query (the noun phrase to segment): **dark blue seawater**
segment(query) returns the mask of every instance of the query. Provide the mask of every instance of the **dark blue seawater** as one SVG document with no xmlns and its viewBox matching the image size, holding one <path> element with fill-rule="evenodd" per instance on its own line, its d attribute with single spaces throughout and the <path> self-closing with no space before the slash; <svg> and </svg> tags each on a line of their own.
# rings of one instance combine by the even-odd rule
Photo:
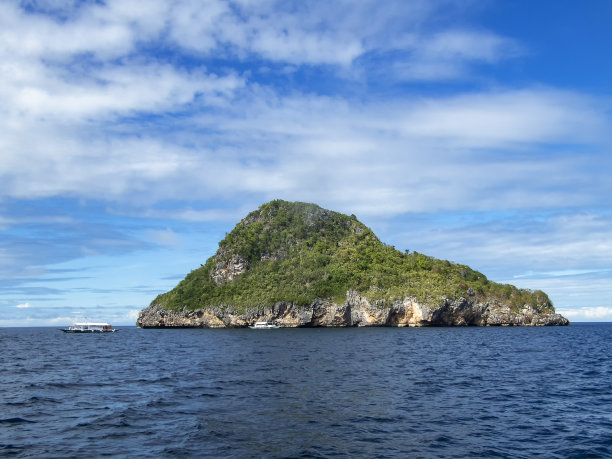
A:
<svg viewBox="0 0 612 459">
<path fill-rule="evenodd" d="M 324 329 L 232 330 L 144 330 L 126 326 L 113 334 L 78 335 L 47 328 L 0 329 L 0 456 L 33 457 L 427 457 L 612 457 L 612 324 L 574 324 L 569 327 L 523 328 Z"/>
</svg>

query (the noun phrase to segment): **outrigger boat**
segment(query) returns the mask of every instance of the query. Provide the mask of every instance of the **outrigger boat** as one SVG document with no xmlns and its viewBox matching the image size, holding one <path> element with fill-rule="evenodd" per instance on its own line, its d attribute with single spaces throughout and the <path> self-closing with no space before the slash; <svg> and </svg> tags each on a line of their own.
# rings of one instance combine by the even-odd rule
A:
<svg viewBox="0 0 612 459">
<path fill-rule="evenodd" d="M 272 329 L 281 328 L 277 325 L 276 325 L 263 321 L 259 322 L 255 322 L 255 324 L 254 325 L 249 327 L 249 328 L 256 329 Z"/>
<path fill-rule="evenodd" d="M 76 322 L 66 328 L 62 329 L 63 332 L 68 333 L 99 333 L 116 332 L 117 330 L 113 328 L 110 324 L 106 323 Z"/>
</svg>

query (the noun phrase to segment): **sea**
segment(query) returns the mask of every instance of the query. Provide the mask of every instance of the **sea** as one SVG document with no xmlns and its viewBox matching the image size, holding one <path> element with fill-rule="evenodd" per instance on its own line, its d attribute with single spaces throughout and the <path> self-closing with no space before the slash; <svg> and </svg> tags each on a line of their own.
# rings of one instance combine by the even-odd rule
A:
<svg viewBox="0 0 612 459">
<path fill-rule="evenodd" d="M 0 328 L 0 457 L 36 458 L 124 457 L 129 458 L 198 457 L 262 458 L 462 458 L 485 457 L 522 458 L 612 458 L 612 323 L 576 323 L 568 327 L 269 329 L 143 329 L 122 326 L 115 334 L 66 334 L 55 328 Z"/>
</svg>

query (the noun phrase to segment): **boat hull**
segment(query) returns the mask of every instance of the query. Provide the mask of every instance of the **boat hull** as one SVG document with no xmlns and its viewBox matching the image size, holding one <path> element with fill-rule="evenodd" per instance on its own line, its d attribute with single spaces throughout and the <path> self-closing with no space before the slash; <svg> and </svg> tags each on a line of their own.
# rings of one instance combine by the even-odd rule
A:
<svg viewBox="0 0 612 459">
<path fill-rule="evenodd" d="M 65 333 L 90 333 L 88 334 L 95 333 L 113 333 L 117 331 L 116 329 L 106 330 L 77 330 L 63 329 L 61 330 Z"/>
<path fill-rule="evenodd" d="M 249 328 L 254 329 L 274 329 L 281 328 L 277 325 L 272 324 L 265 322 L 256 322 L 254 325 L 249 327 Z"/>
<path fill-rule="evenodd" d="M 71 325 L 61 330 L 66 333 L 107 333 L 117 331 L 109 323 L 103 322 L 76 322 Z"/>
</svg>

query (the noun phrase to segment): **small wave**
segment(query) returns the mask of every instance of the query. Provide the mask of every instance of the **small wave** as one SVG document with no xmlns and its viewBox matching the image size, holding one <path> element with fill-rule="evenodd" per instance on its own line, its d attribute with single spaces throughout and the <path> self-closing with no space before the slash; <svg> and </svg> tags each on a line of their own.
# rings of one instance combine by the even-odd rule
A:
<svg viewBox="0 0 612 459">
<path fill-rule="evenodd" d="M 74 383 L 52 382 L 47 382 L 43 383 L 31 383 L 26 386 L 26 388 L 31 389 L 36 389 L 40 390 L 49 389 L 68 389 L 72 388 L 76 386 L 81 386 L 84 384 L 78 383 Z"/>
<path fill-rule="evenodd" d="M 163 455 L 170 457 L 179 457 L 179 458 L 188 456 L 193 454 L 193 451 L 188 449 L 187 448 L 178 446 L 179 447 L 167 447 L 163 449 Z"/>
<path fill-rule="evenodd" d="M 371 423 L 380 424 L 393 423 L 398 422 L 404 419 L 404 416 L 398 416 L 387 417 L 379 416 L 366 416 L 354 419 L 351 421 L 357 424 L 364 423 Z"/>
<path fill-rule="evenodd" d="M 17 455 L 24 451 L 27 448 L 20 446 L 18 446 L 10 444 L 0 444 L 0 455 L 5 456 Z"/>
<path fill-rule="evenodd" d="M 0 424 L 8 424 L 10 425 L 15 424 L 32 423 L 36 423 L 36 421 L 34 421 L 18 417 L 13 417 L 15 418 L 10 418 L 0 419 Z"/>
<path fill-rule="evenodd" d="M 170 399 L 157 399 L 155 400 L 148 401 L 145 406 L 148 408 L 161 408 L 171 406 L 175 406 L 176 404 L 175 402 Z"/>
<path fill-rule="evenodd" d="M 304 458 L 310 458 L 314 459 L 325 458 L 329 456 L 327 456 L 319 453 L 315 447 L 310 447 L 310 448 L 300 451 L 297 455 L 297 457 Z"/>
<path fill-rule="evenodd" d="M 62 402 L 52 397 L 45 397 L 33 396 L 28 399 L 28 403 L 44 403 L 59 404 Z"/>
<path fill-rule="evenodd" d="M 453 443 L 453 438 L 447 435 L 440 435 L 435 438 L 434 438 L 432 442 L 432 446 L 435 448 L 439 448 L 446 447 L 446 445 Z"/>
<path fill-rule="evenodd" d="M 44 385 L 47 387 L 61 389 L 65 389 L 74 387 L 80 385 L 84 385 L 80 383 L 79 384 L 73 383 L 52 382 L 50 382 Z"/>
<path fill-rule="evenodd" d="M 80 423 L 76 426 L 82 429 L 92 429 L 96 430 L 103 429 L 109 429 L 131 427 L 131 423 L 127 421 L 127 416 L 124 414 L 105 414 L 95 419 L 88 421 Z"/>
<path fill-rule="evenodd" d="M 61 402 L 53 398 L 49 397 L 43 397 L 33 396 L 28 399 L 24 401 L 7 402 L 6 405 L 16 407 L 27 406 L 35 404 L 35 405 L 48 404 L 60 404 Z"/>
</svg>

